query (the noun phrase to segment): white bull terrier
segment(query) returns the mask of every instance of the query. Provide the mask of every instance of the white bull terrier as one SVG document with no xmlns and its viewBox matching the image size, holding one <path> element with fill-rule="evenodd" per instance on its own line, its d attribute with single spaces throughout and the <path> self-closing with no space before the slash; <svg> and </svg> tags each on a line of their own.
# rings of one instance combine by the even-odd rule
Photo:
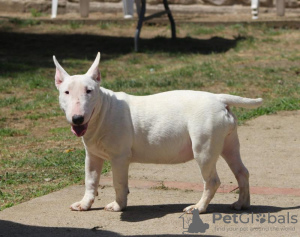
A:
<svg viewBox="0 0 300 237">
<path fill-rule="evenodd" d="M 104 208 L 108 211 L 121 211 L 127 206 L 128 184 L 128 174 L 129 164 L 134 162 L 164 164 L 174 164 L 186 162 L 194 159 L 199 165 L 204 182 L 204 189 L 201 199 L 197 204 L 186 207 L 183 211 L 190 213 L 196 208 L 200 213 L 204 213 L 220 184 L 216 169 L 216 163 L 220 154 L 225 159 L 237 179 L 240 191 L 238 201 L 231 205 L 236 210 L 249 207 L 250 203 L 249 184 L 249 175 L 248 171 L 241 161 L 236 119 L 229 107 L 234 106 L 248 108 L 254 108 L 262 105 L 262 98 L 252 99 L 223 94 L 214 94 L 206 92 L 181 90 L 166 92 L 148 96 L 134 96 L 121 92 L 117 93 L 99 86 L 101 79 L 99 68 L 100 54 L 99 52 L 94 62 L 86 74 L 70 76 L 60 65 L 54 55 L 53 57 L 56 68 L 55 83 L 59 93 L 59 102 L 73 133 L 77 136 L 82 138 L 86 151 L 85 166 L 85 193 L 82 200 L 71 205 L 72 210 L 86 211 L 91 208 L 97 193 L 102 167 L 105 159 L 111 162 L 116 199 Z"/>
</svg>

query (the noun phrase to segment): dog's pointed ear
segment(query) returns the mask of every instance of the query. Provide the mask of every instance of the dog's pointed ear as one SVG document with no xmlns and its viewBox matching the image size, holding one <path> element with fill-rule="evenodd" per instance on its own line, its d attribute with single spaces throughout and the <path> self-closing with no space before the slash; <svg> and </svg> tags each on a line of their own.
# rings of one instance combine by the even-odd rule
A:
<svg viewBox="0 0 300 237">
<path fill-rule="evenodd" d="M 69 75 L 62 67 L 58 62 L 59 61 L 57 61 L 55 56 L 53 56 L 53 60 L 56 67 L 55 82 L 55 84 L 57 88 L 58 89 L 60 85 L 65 79 L 67 77 L 69 77 Z"/>
<path fill-rule="evenodd" d="M 100 82 L 101 80 L 101 75 L 99 69 L 100 56 L 100 52 L 98 52 L 98 53 L 95 60 L 90 68 L 87 72 L 86 75 L 87 75 L 97 82 Z"/>
</svg>

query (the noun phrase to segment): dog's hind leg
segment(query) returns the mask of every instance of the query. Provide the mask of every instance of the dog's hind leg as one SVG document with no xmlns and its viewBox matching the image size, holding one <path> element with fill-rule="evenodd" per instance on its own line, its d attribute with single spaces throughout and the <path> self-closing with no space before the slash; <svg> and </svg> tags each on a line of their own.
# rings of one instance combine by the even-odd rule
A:
<svg viewBox="0 0 300 237">
<path fill-rule="evenodd" d="M 239 188 L 239 197 L 238 201 L 232 204 L 232 208 L 238 210 L 249 208 L 250 204 L 249 179 L 249 173 L 247 169 L 242 162 L 240 155 L 240 146 L 236 127 L 225 139 L 222 154 L 221 154 L 227 163 L 234 174 L 237 180 Z"/>
<path fill-rule="evenodd" d="M 127 204 L 127 196 L 129 192 L 128 183 L 128 175 L 129 163 L 127 158 L 119 157 L 120 158 L 115 158 L 111 160 L 112 171 L 113 175 L 113 184 L 115 189 L 116 195 L 116 200 L 106 206 L 105 209 L 107 211 L 112 211 L 117 212 L 122 210 L 126 208 Z"/>
<path fill-rule="evenodd" d="M 200 143 L 199 140 L 194 142 L 192 140 L 193 146 L 194 157 L 197 162 L 200 168 L 202 176 L 204 183 L 204 188 L 202 196 L 200 200 L 197 204 L 186 207 L 183 211 L 188 212 L 186 213 L 191 213 L 191 210 L 198 209 L 200 214 L 206 212 L 207 207 L 210 202 L 214 196 L 217 190 L 220 185 L 220 180 L 217 173 L 216 168 L 216 163 L 219 156 L 221 152 L 223 143 L 220 138 L 216 136 L 211 138 L 205 137 L 206 141 Z M 205 139 L 200 139 L 200 141 L 203 140 Z"/>
</svg>

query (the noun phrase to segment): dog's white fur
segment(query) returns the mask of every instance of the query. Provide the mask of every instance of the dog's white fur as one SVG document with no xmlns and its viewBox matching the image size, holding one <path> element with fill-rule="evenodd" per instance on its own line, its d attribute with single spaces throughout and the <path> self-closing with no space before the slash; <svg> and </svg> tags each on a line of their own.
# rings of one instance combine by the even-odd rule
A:
<svg viewBox="0 0 300 237">
<path fill-rule="evenodd" d="M 234 106 L 249 108 L 257 107 L 262 104 L 262 99 L 249 99 L 236 96 L 195 91 L 171 91 L 148 96 L 134 96 L 121 92 L 116 93 L 98 86 L 101 78 L 98 66 L 100 59 L 100 52 L 86 75 L 69 76 L 53 56 L 56 67 L 55 83 L 59 91 L 59 100 L 61 108 L 65 111 L 67 121 L 71 124 L 73 132 L 78 136 L 82 136 L 86 152 L 85 165 L 85 194 L 82 200 L 71 205 L 71 210 L 88 210 L 91 206 L 97 193 L 101 171 L 104 160 L 110 160 L 113 174 L 113 183 L 116 193 L 116 200 L 106 206 L 104 210 L 113 211 L 120 211 L 127 206 L 128 184 L 128 172 L 129 164 L 133 162 L 164 164 L 173 164 L 185 162 L 195 159 L 200 168 L 204 183 L 204 191 L 201 199 L 197 204 L 187 207 L 183 210 L 190 213 L 194 209 L 198 209 L 200 213 L 204 213 L 220 184 L 216 169 L 216 163 L 219 156 L 223 156 L 237 179 L 240 191 L 238 201 L 231 206 L 238 210 L 249 207 L 250 203 L 249 184 L 248 180 L 249 174 L 242 162 L 240 156 L 236 120 L 229 107 Z M 73 124 L 73 115 L 79 115 L 85 117 L 81 125 Z"/>
</svg>

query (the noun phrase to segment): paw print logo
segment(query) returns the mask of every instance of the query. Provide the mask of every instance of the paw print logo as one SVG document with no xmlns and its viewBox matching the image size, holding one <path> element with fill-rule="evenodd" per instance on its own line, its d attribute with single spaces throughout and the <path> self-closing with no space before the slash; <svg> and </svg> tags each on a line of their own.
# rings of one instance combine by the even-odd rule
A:
<svg viewBox="0 0 300 237">
<path fill-rule="evenodd" d="M 262 224 L 262 223 L 266 222 L 265 215 L 266 214 L 257 214 L 256 217 L 257 217 L 256 220 L 258 222 Z"/>
</svg>

